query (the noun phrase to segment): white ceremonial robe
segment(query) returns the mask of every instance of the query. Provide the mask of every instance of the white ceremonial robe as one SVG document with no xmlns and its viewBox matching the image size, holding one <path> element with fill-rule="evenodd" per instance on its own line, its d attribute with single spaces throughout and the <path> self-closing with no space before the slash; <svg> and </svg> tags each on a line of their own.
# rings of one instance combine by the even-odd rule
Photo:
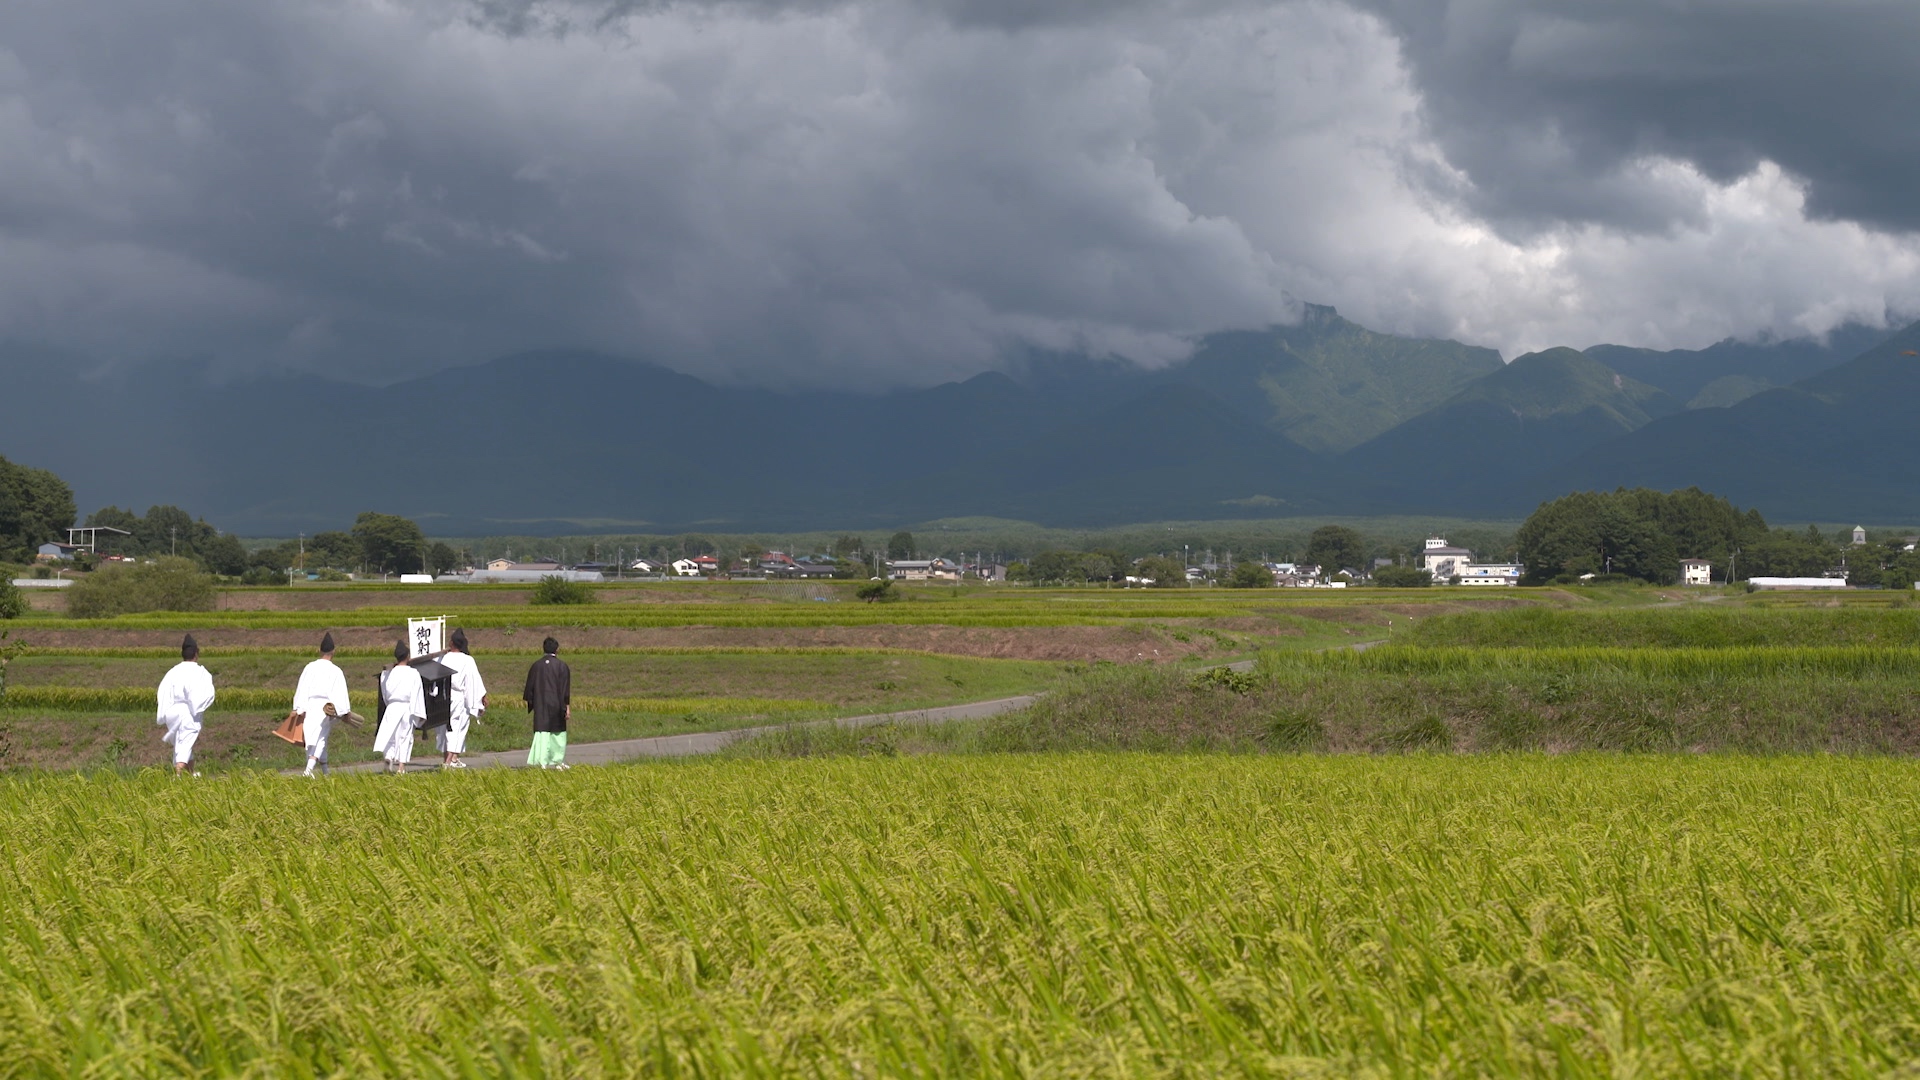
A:
<svg viewBox="0 0 1920 1080">
<path fill-rule="evenodd" d="M 156 723 L 165 728 L 161 742 L 172 745 L 175 764 L 184 765 L 191 761 L 193 748 L 202 728 L 204 714 L 216 698 L 211 674 L 197 662 L 183 660 L 169 671 L 158 687 Z"/>
<path fill-rule="evenodd" d="M 398 664 L 383 676 L 382 687 L 386 704 L 374 744 L 374 750 L 382 754 L 388 762 L 403 764 L 411 760 L 416 718 L 424 720 L 426 716 L 426 699 L 424 685 L 418 672 L 408 664 Z"/>
<path fill-rule="evenodd" d="M 330 703 L 341 716 L 350 712 L 348 683 L 342 670 L 330 660 L 322 658 L 310 662 L 303 670 L 294 693 L 293 710 L 305 714 L 303 725 L 307 756 L 323 763 L 327 761 L 327 742 L 333 722 L 325 713 L 325 706 Z"/>
<path fill-rule="evenodd" d="M 483 701 L 487 691 L 475 661 L 470 655 L 456 650 L 447 653 L 438 661 L 452 671 L 449 725 L 436 734 L 436 746 L 442 753 L 463 754 L 472 719 L 484 711 Z"/>
</svg>

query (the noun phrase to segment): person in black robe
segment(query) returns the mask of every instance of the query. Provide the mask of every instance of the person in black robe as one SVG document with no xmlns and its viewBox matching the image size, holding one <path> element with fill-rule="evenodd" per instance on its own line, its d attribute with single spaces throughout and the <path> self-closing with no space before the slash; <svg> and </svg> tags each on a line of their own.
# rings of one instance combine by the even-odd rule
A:
<svg viewBox="0 0 1920 1080">
<path fill-rule="evenodd" d="M 566 770 L 565 757 L 568 721 L 570 717 L 570 668 L 557 657 L 558 642 L 549 636 L 543 643 L 544 655 L 529 668 L 523 697 L 533 720 L 534 733 L 528 759 L 528 766 Z"/>
</svg>

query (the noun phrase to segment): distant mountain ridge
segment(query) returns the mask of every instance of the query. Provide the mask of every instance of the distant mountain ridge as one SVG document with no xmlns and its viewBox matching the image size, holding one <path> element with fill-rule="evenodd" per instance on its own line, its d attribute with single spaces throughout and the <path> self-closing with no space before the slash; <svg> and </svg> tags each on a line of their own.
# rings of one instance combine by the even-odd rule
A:
<svg viewBox="0 0 1920 1080">
<path fill-rule="evenodd" d="M 1530 474 L 1540 463 L 1568 460 L 1590 448 L 1643 427 L 1656 417 L 1678 412 L 1683 407 L 1666 392 L 1625 377 L 1576 350 L 1557 348 L 1524 355 L 1497 371 L 1474 382 L 1433 409 L 1356 448 L 1341 460 L 1355 489 L 1377 504 L 1432 509 L 1463 498 L 1477 506 L 1499 506 L 1504 498 L 1486 493 L 1507 491 L 1515 477 Z M 1453 477 L 1454 485 L 1433 482 L 1436 476 Z"/>
<path fill-rule="evenodd" d="M 1834 343 L 1888 333 L 1848 330 L 1819 345 L 1796 342 L 1664 354 L 1607 347 L 1544 350 L 1503 365 L 1490 349 L 1373 333 L 1322 307 L 1309 307 L 1299 325 L 1207 335 L 1188 361 L 1155 371 L 1081 356 L 1035 356 L 1015 369 L 925 389 L 870 395 L 724 388 L 657 366 L 569 350 L 521 354 L 376 389 L 284 374 L 220 384 L 194 364 L 156 365 L 90 378 L 84 359 L 18 346 L 0 347 L 0 371 L 10 389 L 0 455 L 58 472 L 75 485 L 84 513 L 103 505 L 173 503 L 247 535 L 281 535 L 339 527 L 365 508 L 408 514 L 436 533 L 870 527 L 974 514 L 1077 527 L 1167 519 L 1408 512 L 1516 516 L 1572 487 L 1700 485 L 1777 516 L 1920 521 L 1920 487 L 1900 470 L 1910 450 L 1903 411 L 1916 369 L 1886 347 L 1827 365 Z M 1805 370 L 1789 387 L 1764 389 L 1728 408 L 1683 407 L 1726 379 L 1764 383 Z"/>
</svg>

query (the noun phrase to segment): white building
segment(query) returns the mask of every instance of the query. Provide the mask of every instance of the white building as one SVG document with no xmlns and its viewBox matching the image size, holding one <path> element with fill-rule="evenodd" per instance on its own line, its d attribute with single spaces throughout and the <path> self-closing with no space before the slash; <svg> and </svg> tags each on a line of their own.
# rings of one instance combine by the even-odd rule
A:
<svg viewBox="0 0 1920 1080">
<path fill-rule="evenodd" d="M 1848 582 L 1841 578 L 1805 577 L 1753 577 L 1747 580 L 1755 588 L 1765 590 L 1806 589 L 1846 589 Z"/>
<path fill-rule="evenodd" d="M 672 562 L 671 569 L 675 575 L 685 577 L 695 577 L 701 574 L 701 566 L 692 559 L 683 558 Z"/>
<path fill-rule="evenodd" d="M 890 561 L 886 564 L 889 577 L 894 580 L 917 581 L 935 580 L 958 581 L 961 567 L 940 557 L 930 560 L 906 560 Z"/>
<path fill-rule="evenodd" d="M 1681 584 L 1689 586 L 1705 586 L 1711 584 L 1711 561 L 1696 559 L 1688 559 L 1681 562 L 1682 573 Z"/>
<path fill-rule="evenodd" d="M 1485 564 L 1469 563 L 1457 572 L 1458 584 L 1472 586 L 1516 586 L 1524 573 L 1524 566 L 1520 564 Z"/>
<path fill-rule="evenodd" d="M 1444 537 L 1431 536 L 1426 540 L 1422 558 L 1423 566 L 1435 580 L 1443 582 L 1455 576 L 1463 576 L 1467 566 L 1471 562 L 1472 554 L 1470 550 L 1449 545 Z"/>
<path fill-rule="evenodd" d="M 1852 546 L 1864 546 L 1867 542 L 1867 535 L 1864 527 L 1856 525 L 1852 531 Z"/>
</svg>

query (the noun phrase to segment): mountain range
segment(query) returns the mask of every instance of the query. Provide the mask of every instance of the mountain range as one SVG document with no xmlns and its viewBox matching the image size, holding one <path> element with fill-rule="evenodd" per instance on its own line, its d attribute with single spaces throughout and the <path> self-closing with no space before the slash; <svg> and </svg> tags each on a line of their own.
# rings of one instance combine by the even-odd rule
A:
<svg viewBox="0 0 1920 1080">
<path fill-rule="evenodd" d="M 1608 345 L 1542 350 L 1505 363 L 1492 349 L 1376 333 L 1313 305 L 1297 325 L 1207 335 L 1187 361 L 1155 370 L 1082 356 L 1038 355 L 959 383 L 877 395 L 728 388 L 645 363 L 574 351 L 520 354 L 374 389 L 300 374 L 219 381 L 198 364 L 151 364 L 118 374 L 89 374 L 84 359 L 18 345 L 0 347 L 8 398 L 0 454 L 65 476 L 84 507 L 173 503 L 244 535 L 281 535 L 341 527 L 366 508 L 414 516 L 433 534 L 885 527 L 943 517 L 984 515 L 1064 526 L 1310 514 L 1425 513 L 1515 518 L 1568 489 L 1696 485 L 1787 520 L 1920 522 L 1920 488 L 1906 462 L 1920 442 L 1905 414 L 1920 387 L 1920 324 L 1892 332 L 1850 325 L 1820 341 L 1724 342 L 1703 350 L 1662 352 Z"/>
</svg>

